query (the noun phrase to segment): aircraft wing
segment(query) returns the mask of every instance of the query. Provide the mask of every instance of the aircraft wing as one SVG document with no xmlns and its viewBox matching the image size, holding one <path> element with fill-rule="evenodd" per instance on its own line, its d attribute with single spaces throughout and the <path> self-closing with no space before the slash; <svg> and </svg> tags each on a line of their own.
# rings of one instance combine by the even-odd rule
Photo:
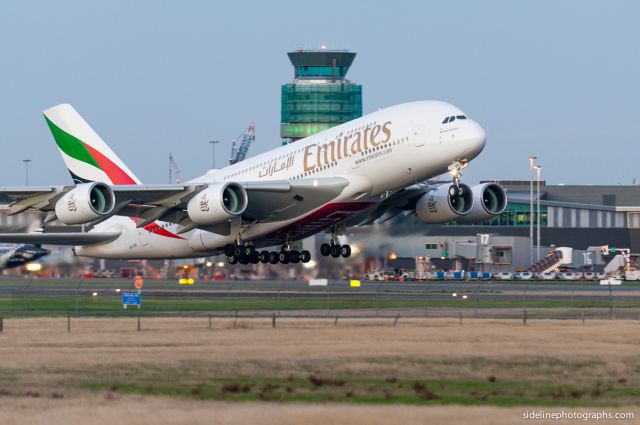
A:
<svg viewBox="0 0 640 425">
<path fill-rule="evenodd" d="M 0 204 L 8 204 L 17 201 L 32 197 L 40 196 L 50 194 L 55 192 L 56 187 L 2 187 L 0 190 Z"/>
<path fill-rule="evenodd" d="M 245 213 L 248 218 L 264 222 L 282 221 L 293 218 L 318 208 L 338 196 L 349 183 L 347 179 L 339 177 L 327 178 L 291 180 L 276 182 L 251 182 L 243 184 L 248 194 L 249 203 Z"/>
<path fill-rule="evenodd" d="M 363 226 L 372 224 L 376 221 L 382 223 L 392 218 L 401 213 L 405 214 L 414 212 L 417 201 L 423 195 L 434 188 L 427 183 L 419 183 L 398 191 L 392 194 L 371 208 L 351 218 L 347 222 L 347 226 Z"/>
<path fill-rule="evenodd" d="M 0 233 L 0 242 L 9 243 L 24 243 L 35 244 L 58 245 L 70 245 L 74 246 L 83 245 L 89 245 L 108 242 L 116 239 L 120 234 L 120 232 L 89 232 L 85 233 L 73 232 L 66 232 L 62 233 L 56 232 L 33 232 L 31 233 Z"/>
<path fill-rule="evenodd" d="M 248 198 L 248 206 L 241 219 L 252 222 L 271 222 L 291 219 L 317 208 L 337 197 L 349 183 L 347 179 L 339 177 L 329 178 L 236 182 L 245 188 Z M 200 191 L 207 187 L 206 183 L 194 184 L 159 186 L 146 186 L 138 185 L 113 187 L 117 199 L 127 199 L 129 204 L 120 210 L 118 214 L 139 217 L 143 219 L 136 223 L 140 227 L 158 219 L 177 223 L 190 228 L 197 227 L 191 225 L 186 212 L 188 201 Z M 206 230 L 227 235 L 226 226 L 196 226 Z"/>
<path fill-rule="evenodd" d="M 248 196 L 248 205 L 242 219 L 252 222 L 270 222 L 290 219 L 315 209 L 337 197 L 349 183 L 347 179 L 340 177 L 326 178 L 236 182 L 244 187 Z M 197 227 L 190 222 L 186 213 L 186 208 L 190 199 L 208 186 L 209 182 L 191 182 L 193 183 L 162 185 L 112 185 L 116 200 L 115 214 L 141 218 L 136 223 L 139 228 L 160 219 L 177 223 L 189 228 Z M 55 208 L 55 202 L 65 193 L 75 186 L 53 186 L 36 188 L 0 188 L 0 203 L 9 204 L 9 214 L 15 214 L 31 209 L 52 212 Z"/>
<path fill-rule="evenodd" d="M 339 177 L 325 178 L 286 180 L 236 182 L 244 187 L 248 195 L 248 205 L 245 215 L 248 220 L 273 221 L 285 220 L 316 208 L 338 196 L 349 183 L 347 179 Z M 168 207 L 174 209 L 185 209 L 189 200 L 198 192 L 207 187 L 208 183 L 191 183 L 179 185 L 127 185 L 113 186 L 117 201 L 126 200 L 130 206 Z"/>
</svg>

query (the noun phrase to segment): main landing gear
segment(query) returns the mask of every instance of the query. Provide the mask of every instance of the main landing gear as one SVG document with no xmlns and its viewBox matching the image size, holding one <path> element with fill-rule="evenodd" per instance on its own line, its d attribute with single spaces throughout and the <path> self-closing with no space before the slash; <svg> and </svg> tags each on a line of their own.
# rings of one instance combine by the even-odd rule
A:
<svg viewBox="0 0 640 425">
<path fill-rule="evenodd" d="M 228 244 L 224 248 L 224 253 L 228 258 L 229 264 L 251 264 L 265 263 L 275 264 L 279 263 L 286 264 L 308 263 L 311 259 L 311 253 L 307 250 L 298 251 L 291 249 L 289 245 L 284 245 L 280 251 L 272 251 L 270 252 L 265 250 L 258 252 L 253 245 Z"/>
<path fill-rule="evenodd" d="M 320 248 L 320 252 L 322 256 L 332 256 L 333 258 L 337 258 L 341 257 L 346 258 L 350 257 L 351 253 L 351 249 L 350 245 L 341 245 L 337 242 L 337 238 L 333 238 L 329 243 L 323 243 Z"/>
</svg>

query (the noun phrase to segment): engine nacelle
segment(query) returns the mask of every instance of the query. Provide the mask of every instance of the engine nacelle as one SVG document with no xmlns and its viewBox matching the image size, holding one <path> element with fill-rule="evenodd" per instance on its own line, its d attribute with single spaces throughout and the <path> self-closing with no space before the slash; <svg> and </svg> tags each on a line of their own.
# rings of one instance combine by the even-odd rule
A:
<svg viewBox="0 0 640 425">
<path fill-rule="evenodd" d="M 503 188 L 497 184 L 493 183 L 484 183 L 473 187 L 472 191 L 474 198 L 473 207 L 469 213 L 456 221 L 465 224 L 469 224 L 489 219 L 500 214 L 506 209 L 507 203 L 507 196 Z"/>
<path fill-rule="evenodd" d="M 213 225 L 240 215 L 246 210 L 248 199 L 246 191 L 240 184 L 228 182 L 230 183 L 215 183 L 210 185 L 205 189 L 196 194 L 188 203 L 187 210 L 188 215 L 192 222 L 199 225 Z"/>
<path fill-rule="evenodd" d="M 64 224 L 71 225 L 88 223 L 101 217 L 109 215 L 113 212 L 115 204 L 115 196 L 111 187 L 106 184 L 98 182 L 86 183 L 76 185 L 75 188 L 63 195 L 55 204 L 55 212 L 58 220 Z"/>
<path fill-rule="evenodd" d="M 457 220 L 470 212 L 473 206 L 473 194 L 468 186 L 460 183 L 457 188 L 455 184 L 443 184 L 423 195 L 418 201 L 416 205 L 416 213 L 420 220 L 426 223 L 442 223 L 453 219 Z"/>
</svg>

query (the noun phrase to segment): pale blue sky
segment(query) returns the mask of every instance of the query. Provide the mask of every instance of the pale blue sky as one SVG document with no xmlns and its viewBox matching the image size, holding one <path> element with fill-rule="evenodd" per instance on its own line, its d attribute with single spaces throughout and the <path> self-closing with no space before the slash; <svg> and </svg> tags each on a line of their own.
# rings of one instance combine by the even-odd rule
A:
<svg viewBox="0 0 640 425">
<path fill-rule="evenodd" d="M 169 151 L 173 153 L 186 179 L 202 174 L 211 164 L 210 139 L 218 139 L 217 164 L 227 163 L 231 141 L 253 120 L 257 125 L 257 141 L 250 151 L 250 155 L 279 146 L 280 86 L 294 77 L 286 52 L 302 47 L 310 49 L 326 44 L 329 48 L 350 49 L 359 53 L 349 74 L 350 80 L 363 84 L 364 112 L 411 100 L 436 99 L 454 103 L 479 122 L 488 133 L 487 149 L 466 169 L 465 180 L 471 183 L 481 179 L 528 179 L 528 155 L 539 155 L 544 177 L 551 183 L 628 184 L 640 177 L 640 38 L 638 1 L 400 1 L 386 2 L 326 1 L 318 2 L 290 1 L 97 1 L 5 1 L 0 4 L 0 100 L 1 147 L 0 186 L 24 184 L 24 158 L 32 159 L 31 184 L 70 184 L 70 179 L 42 117 L 42 109 L 69 101 L 145 183 L 167 183 Z"/>
</svg>

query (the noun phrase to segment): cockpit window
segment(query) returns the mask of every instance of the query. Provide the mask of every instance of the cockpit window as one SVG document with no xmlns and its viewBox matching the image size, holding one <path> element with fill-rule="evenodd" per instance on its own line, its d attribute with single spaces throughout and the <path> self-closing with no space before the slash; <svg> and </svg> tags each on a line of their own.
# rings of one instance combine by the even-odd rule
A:
<svg viewBox="0 0 640 425">
<path fill-rule="evenodd" d="M 461 120 L 465 120 L 468 118 L 464 115 L 459 115 L 455 116 L 451 116 L 447 117 L 443 120 L 442 124 L 450 123 L 456 120 L 456 119 Z"/>
</svg>

